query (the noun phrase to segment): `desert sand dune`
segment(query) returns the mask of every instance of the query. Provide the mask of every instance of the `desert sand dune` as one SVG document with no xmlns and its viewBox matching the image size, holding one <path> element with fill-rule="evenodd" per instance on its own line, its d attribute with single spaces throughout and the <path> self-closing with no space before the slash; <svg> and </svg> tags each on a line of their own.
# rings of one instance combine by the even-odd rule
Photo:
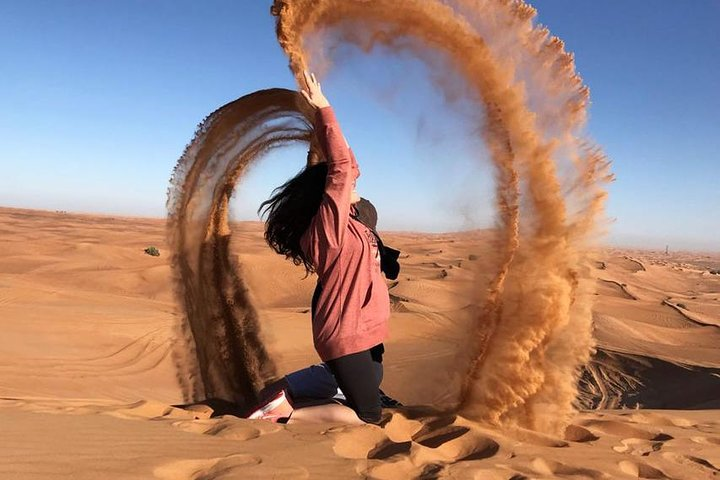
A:
<svg viewBox="0 0 720 480">
<path fill-rule="evenodd" d="M 171 406 L 183 402 L 171 354 L 178 315 L 166 253 L 163 220 L 93 216 L 1 208 L 0 309 L 4 335 L 0 341 L 0 411 L 2 422 L 0 478 L 157 478 L 161 479 L 296 478 L 651 478 L 700 479 L 720 476 L 720 418 L 717 409 L 720 365 L 717 307 L 720 276 L 704 274 L 713 264 L 692 264 L 688 253 L 680 262 L 652 252 L 628 252 L 598 251 L 597 291 L 593 325 L 599 348 L 585 375 L 594 370 L 599 380 L 582 390 L 588 404 L 657 406 L 676 410 L 581 410 L 563 436 L 555 437 L 520 429 L 489 428 L 444 411 L 458 400 L 462 372 L 456 371 L 468 340 L 466 330 L 478 308 L 464 303 L 473 278 L 489 277 L 486 267 L 493 262 L 492 232 L 435 235 L 387 233 L 383 239 L 403 252 L 401 274 L 392 290 L 403 308 L 393 311 L 383 388 L 410 407 L 388 411 L 383 427 L 280 425 L 228 416 L 212 417 L 209 409 L 185 410 Z M 311 342 L 308 311 L 314 280 L 264 246 L 260 223 L 234 223 L 232 250 L 239 260 L 260 313 L 264 338 L 281 374 L 317 361 Z M 688 319 L 682 312 L 663 303 L 667 298 L 705 316 L 705 322 Z M 151 245 L 159 247 L 160 257 L 147 256 L 142 250 Z"/>
</svg>

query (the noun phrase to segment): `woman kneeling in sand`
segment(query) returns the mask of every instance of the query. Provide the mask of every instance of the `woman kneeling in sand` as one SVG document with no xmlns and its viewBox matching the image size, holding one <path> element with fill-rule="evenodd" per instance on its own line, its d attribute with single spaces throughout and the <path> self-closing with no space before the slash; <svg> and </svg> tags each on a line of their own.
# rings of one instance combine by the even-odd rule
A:
<svg viewBox="0 0 720 480">
<path fill-rule="evenodd" d="M 261 207 L 267 214 L 265 238 L 275 251 L 290 258 L 298 265 L 303 264 L 308 272 L 317 274 L 319 286 L 313 299 L 312 331 L 316 351 L 331 371 L 346 398 L 349 407 L 332 403 L 293 410 L 284 391 L 248 417 L 291 422 L 332 422 L 352 424 L 378 423 L 381 417 L 380 386 L 382 378 L 382 343 L 387 335 L 390 310 L 388 289 L 381 272 L 379 249 L 376 234 L 358 220 L 355 205 L 361 200 L 354 187 L 359 173 L 357 162 L 344 138 L 333 111 L 314 76 L 304 73 L 307 89 L 301 92 L 316 109 L 316 131 L 326 162 L 308 166 L 296 176 L 277 189 Z"/>
</svg>

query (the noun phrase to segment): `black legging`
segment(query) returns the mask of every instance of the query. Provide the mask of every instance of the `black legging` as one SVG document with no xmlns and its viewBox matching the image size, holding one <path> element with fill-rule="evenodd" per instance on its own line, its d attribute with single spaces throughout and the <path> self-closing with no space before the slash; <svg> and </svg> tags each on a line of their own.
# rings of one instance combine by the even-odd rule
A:
<svg viewBox="0 0 720 480">
<path fill-rule="evenodd" d="M 382 357 L 384 350 L 384 346 L 380 344 L 371 349 L 337 358 L 326 362 L 333 374 L 340 388 L 348 401 L 348 406 L 354 410 L 360 419 L 367 423 L 378 424 L 381 418 L 381 407 L 379 389 L 383 376 Z"/>
</svg>

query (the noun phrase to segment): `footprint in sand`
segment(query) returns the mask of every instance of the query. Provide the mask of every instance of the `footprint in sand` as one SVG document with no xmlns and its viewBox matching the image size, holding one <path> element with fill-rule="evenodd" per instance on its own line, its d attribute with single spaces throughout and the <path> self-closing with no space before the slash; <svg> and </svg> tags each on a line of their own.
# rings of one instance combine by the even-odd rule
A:
<svg viewBox="0 0 720 480">
<path fill-rule="evenodd" d="M 280 467 L 264 464 L 260 457 L 246 454 L 234 454 L 224 457 L 202 460 L 183 460 L 166 464 L 156 468 L 153 473 L 155 477 L 161 480 L 213 480 L 241 478 L 277 478 L 285 480 L 308 479 L 310 474 L 305 468 L 296 466 L 288 467 Z"/>
<path fill-rule="evenodd" d="M 231 416 L 224 416 L 211 419 L 183 421 L 174 422 L 173 426 L 187 432 L 197 433 L 214 436 L 227 439 L 244 441 L 254 439 L 266 434 L 274 433 L 282 430 L 282 426 L 274 423 L 261 420 L 253 420 L 241 419 Z"/>
<path fill-rule="evenodd" d="M 372 460 L 385 460 L 396 455 L 400 455 L 409 454 L 412 446 L 412 441 L 400 442 L 396 442 L 388 440 L 377 445 L 366 454 L 366 458 Z"/>
<path fill-rule="evenodd" d="M 380 447 L 393 442 L 385 433 L 382 428 L 371 425 L 365 425 L 357 427 L 334 427 L 327 430 L 325 434 L 331 436 L 334 440 L 333 450 L 338 455 L 345 458 L 356 459 L 367 459 L 372 451 L 376 454 L 380 451 Z"/>
<path fill-rule="evenodd" d="M 673 440 L 672 436 L 659 432 L 655 432 L 635 427 L 631 425 L 621 422 L 609 420 L 588 420 L 581 423 L 584 427 L 588 427 L 591 430 L 596 430 L 609 435 L 620 437 L 634 438 L 646 440 L 661 441 Z"/>
<path fill-rule="evenodd" d="M 618 463 L 619 468 L 622 472 L 635 478 L 646 479 L 664 479 L 666 480 L 671 479 L 663 472 L 656 468 L 641 462 L 636 462 L 625 460 Z"/>
<path fill-rule="evenodd" d="M 696 475 L 713 476 L 718 476 L 720 473 L 720 469 L 706 459 L 690 455 L 685 455 L 674 452 L 663 452 L 663 457 L 686 468 L 690 469 L 698 473 Z"/>
<path fill-rule="evenodd" d="M 507 430 L 507 433 L 513 438 L 519 441 L 533 445 L 551 448 L 565 448 L 569 446 L 568 442 L 559 438 L 539 432 L 537 432 L 530 430 L 517 428 L 513 430 Z"/>
<path fill-rule="evenodd" d="M 695 437 L 690 437 L 690 440 L 696 443 L 708 445 L 708 444 L 715 445 L 720 445 L 720 437 L 711 437 L 697 436 L 693 436 Z"/>
<path fill-rule="evenodd" d="M 388 422 L 383 425 L 383 431 L 389 439 L 397 442 L 401 442 L 411 438 L 427 427 L 420 421 L 408 418 L 402 415 L 393 415 Z"/>
<path fill-rule="evenodd" d="M 154 476 L 161 480 L 183 480 L 208 479 L 217 477 L 217 466 L 221 463 L 232 468 L 236 468 L 242 466 L 256 465 L 261 463 L 260 457 L 243 454 L 236 454 L 225 457 L 211 459 L 191 460 L 182 460 L 169 463 L 156 467 L 153 472 Z M 213 471 L 216 475 L 209 476 Z"/>
<path fill-rule="evenodd" d="M 443 466 L 434 464 L 423 467 L 419 467 L 414 464 L 409 457 L 402 457 L 391 462 L 379 462 L 376 464 L 370 464 L 358 465 L 358 472 L 362 478 L 366 478 L 376 480 L 419 479 L 427 479 L 438 478 Z"/>
<path fill-rule="evenodd" d="M 449 425 L 438 430 L 425 433 L 419 432 L 412 440 L 418 444 L 433 450 L 446 459 L 453 462 L 460 461 L 479 460 L 492 457 L 499 451 L 500 445 L 492 439 L 471 430 L 463 426 Z"/>
<path fill-rule="evenodd" d="M 630 415 L 628 418 L 632 421 L 638 423 L 659 426 L 665 426 L 687 428 L 693 428 L 697 426 L 697 423 L 687 419 L 678 417 L 668 417 L 654 413 L 636 413 Z"/>
<path fill-rule="evenodd" d="M 587 429 L 583 427 L 576 425 L 571 424 L 566 428 L 564 436 L 565 440 L 567 441 L 580 443 L 594 441 L 599 439 L 599 437 L 595 435 Z"/>
<path fill-rule="evenodd" d="M 599 471 L 587 468 L 569 466 L 560 462 L 544 458 L 539 457 L 532 460 L 530 465 L 535 474 L 537 474 L 553 478 L 562 477 L 570 477 L 576 479 L 589 479 L 593 480 L 598 479 L 607 478 L 607 475 Z"/>
<path fill-rule="evenodd" d="M 660 451 L 664 443 L 660 441 L 651 441 L 643 439 L 633 438 L 629 438 L 621 440 L 621 445 L 613 447 L 613 450 L 619 453 L 629 453 L 638 456 L 647 456 L 654 452 Z"/>
<path fill-rule="evenodd" d="M 424 432 L 422 430 L 412 437 L 413 441 L 430 448 L 436 448 L 440 447 L 446 443 L 462 436 L 466 434 L 471 429 L 461 426 L 449 425 L 434 431 Z"/>
</svg>

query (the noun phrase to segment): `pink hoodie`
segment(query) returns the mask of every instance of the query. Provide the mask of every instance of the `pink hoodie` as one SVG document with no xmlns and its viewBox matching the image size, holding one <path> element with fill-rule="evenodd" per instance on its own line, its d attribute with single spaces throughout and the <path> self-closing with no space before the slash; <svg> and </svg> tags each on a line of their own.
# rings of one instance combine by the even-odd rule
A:
<svg viewBox="0 0 720 480">
<path fill-rule="evenodd" d="M 357 163 L 344 138 L 332 108 L 326 107 L 317 111 L 316 129 L 319 141 L 328 162 L 328 172 L 324 196 L 319 209 L 301 240 L 301 248 L 311 259 L 322 287 L 312 325 L 314 345 L 321 359 L 325 361 L 366 350 L 380 343 L 387 337 L 390 312 L 388 289 L 376 258 L 377 247 L 374 241 L 374 234 L 361 223 L 350 216 L 351 210 L 350 196 L 355 179 L 360 175 Z"/>
</svg>

